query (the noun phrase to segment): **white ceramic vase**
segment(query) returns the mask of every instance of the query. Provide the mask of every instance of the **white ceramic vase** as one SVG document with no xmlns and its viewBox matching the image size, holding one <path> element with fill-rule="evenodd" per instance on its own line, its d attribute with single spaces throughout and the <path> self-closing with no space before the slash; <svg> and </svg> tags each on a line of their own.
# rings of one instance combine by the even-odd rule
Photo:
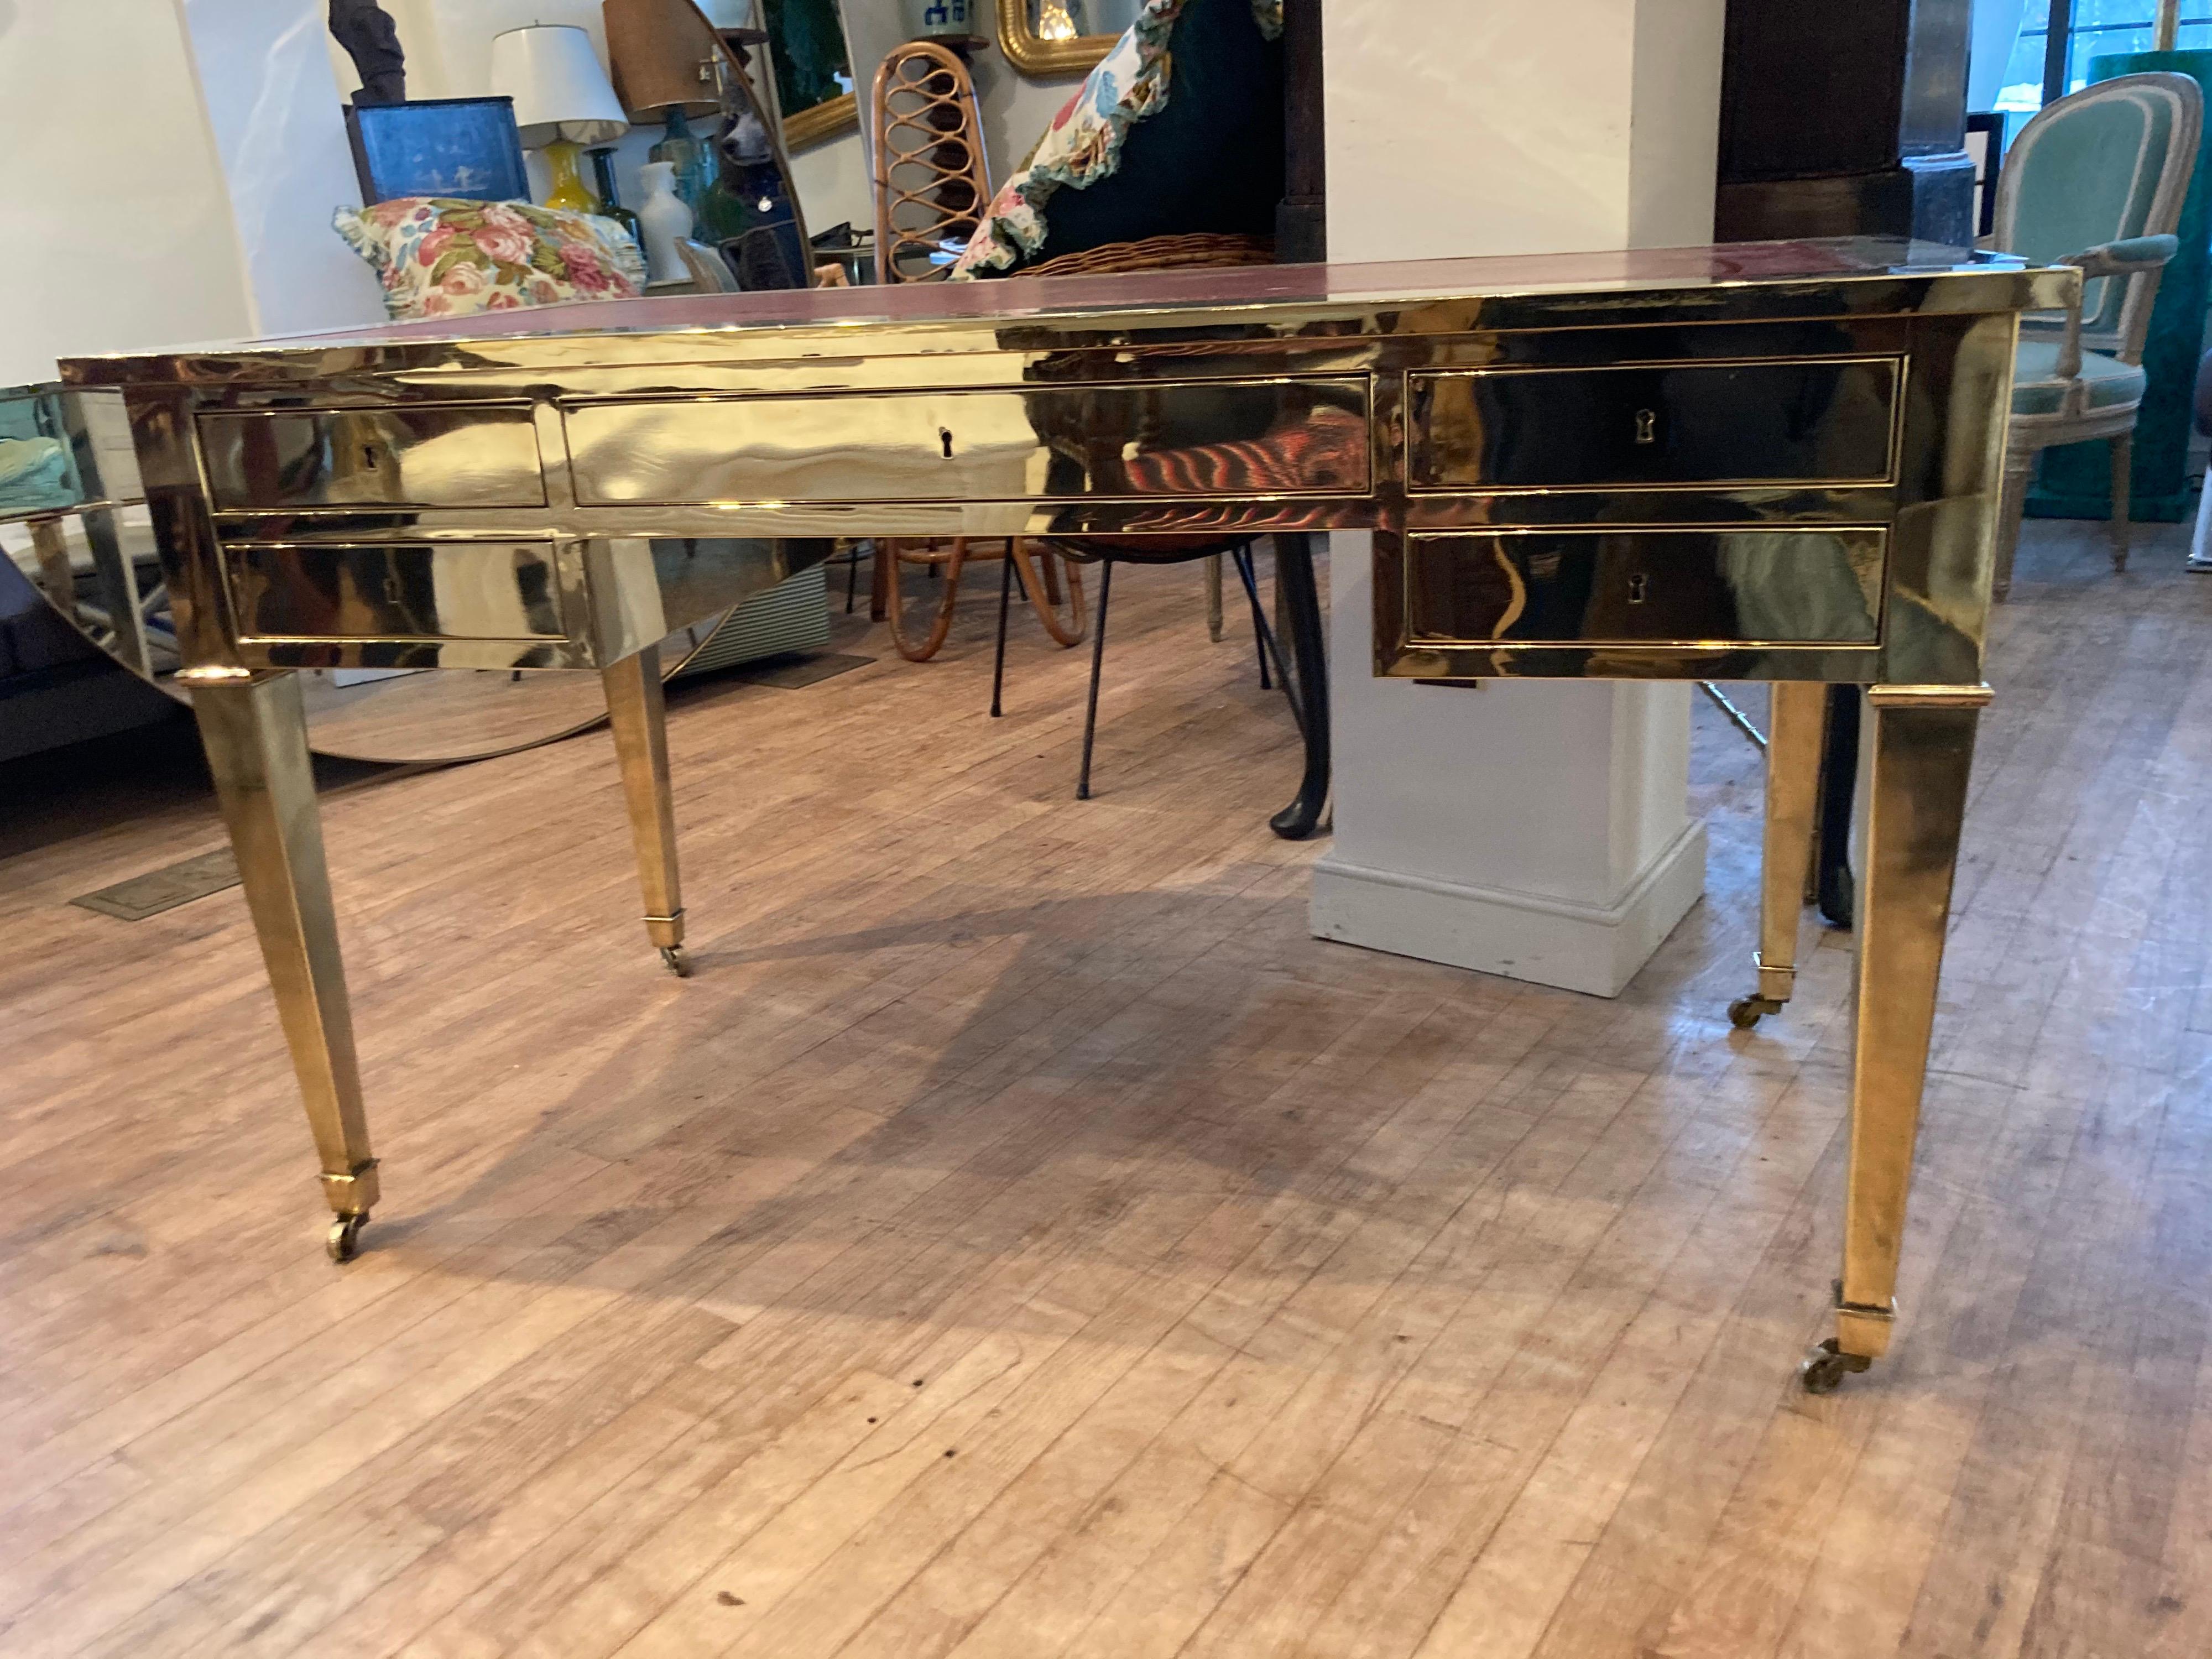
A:
<svg viewBox="0 0 2212 1659">
<path fill-rule="evenodd" d="M 649 283 L 685 281 L 690 273 L 677 245 L 690 234 L 694 222 L 692 211 L 675 192 L 673 163 L 648 161 L 641 169 L 641 177 L 645 196 L 636 209 L 647 258 Z"/>
</svg>

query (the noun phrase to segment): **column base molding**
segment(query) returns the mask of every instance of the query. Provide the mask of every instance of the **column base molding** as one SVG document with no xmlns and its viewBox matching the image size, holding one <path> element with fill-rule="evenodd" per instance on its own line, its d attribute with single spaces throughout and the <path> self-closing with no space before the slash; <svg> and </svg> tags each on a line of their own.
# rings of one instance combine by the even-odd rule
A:
<svg viewBox="0 0 2212 1659">
<path fill-rule="evenodd" d="M 1704 823 L 1692 821 L 1651 860 L 1620 899 L 1609 905 L 1589 904 L 1539 894 L 1458 884 L 1353 865 L 1329 854 L 1314 868 L 1310 927 L 1317 938 L 1606 997 L 1617 996 L 1702 895 L 1708 842 Z"/>
</svg>

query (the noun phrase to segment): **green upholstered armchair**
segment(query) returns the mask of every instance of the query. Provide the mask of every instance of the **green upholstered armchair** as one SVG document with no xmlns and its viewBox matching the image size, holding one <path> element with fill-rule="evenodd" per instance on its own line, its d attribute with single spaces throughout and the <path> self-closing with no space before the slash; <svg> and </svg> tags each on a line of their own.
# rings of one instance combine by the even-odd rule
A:
<svg viewBox="0 0 2212 1659">
<path fill-rule="evenodd" d="M 2085 279 L 2081 303 L 2063 314 L 2024 319 L 2016 357 L 1996 583 L 2000 597 L 2008 586 L 2027 486 L 2042 448 L 2105 438 L 2112 447 L 2112 562 L 2125 568 L 2132 436 L 2145 387 L 2142 353 L 2162 267 L 2178 249 L 2174 232 L 2198 150 L 2203 97 L 2196 81 L 2173 73 L 2124 76 L 2090 86 L 2042 109 L 2013 143 L 2000 175 L 1992 241 L 2002 250 L 2081 268 Z"/>
</svg>

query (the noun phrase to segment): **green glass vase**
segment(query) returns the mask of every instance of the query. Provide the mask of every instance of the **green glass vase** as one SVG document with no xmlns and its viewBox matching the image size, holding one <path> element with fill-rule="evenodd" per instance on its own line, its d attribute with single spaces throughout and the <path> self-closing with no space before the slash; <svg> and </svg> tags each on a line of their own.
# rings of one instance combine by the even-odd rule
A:
<svg viewBox="0 0 2212 1659">
<path fill-rule="evenodd" d="M 589 151 L 593 166 L 600 204 L 599 215 L 617 222 L 641 249 L 643 246 L 638 217 L 618 202 L 612 166 L 615 150 L 611 147 Z"/>
</svg>

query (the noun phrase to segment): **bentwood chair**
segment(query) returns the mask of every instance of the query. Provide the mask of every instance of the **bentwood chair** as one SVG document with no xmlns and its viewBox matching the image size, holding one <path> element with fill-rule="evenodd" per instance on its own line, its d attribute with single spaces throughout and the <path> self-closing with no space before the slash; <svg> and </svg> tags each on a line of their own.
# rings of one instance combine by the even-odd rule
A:
<svg viewBox="0 0 2212 1659">
<path fill-rule="evenodd" d="M 2086 277 L 2081 303 L 2063 314 L 2024 320 L 2017 351 L 1996 587 L 2001 597 L 2008 587 L 2027 492 L 2040 452 L 2053 446 L 2105 438 L 2112 448 L 2112 536 L 2113 568 L 2124 570 L 2128 550 L 2132 436 L 2144 394 L 2143 345 L 2163 267 L 2179 248 L 2174 233 L 2197 156 L 2202 125 L 2202 93 L 2195 80 L 2176 73 L 2130 75 L 2091 85 L 2044 108 L 2014 140 L 2000 175 L 1992 240 L 1998 248 L 2045 262 L 2075 264 Z"/>
</svg>

